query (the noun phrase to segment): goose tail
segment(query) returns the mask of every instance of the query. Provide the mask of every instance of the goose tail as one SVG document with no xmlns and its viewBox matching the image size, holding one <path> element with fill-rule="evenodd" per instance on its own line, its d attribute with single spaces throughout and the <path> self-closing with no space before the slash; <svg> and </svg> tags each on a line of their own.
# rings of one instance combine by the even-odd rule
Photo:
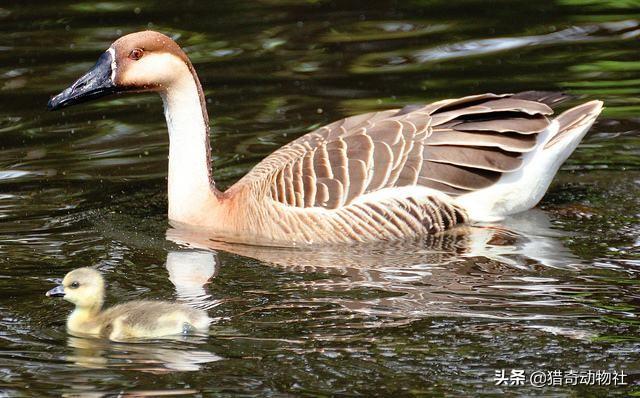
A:
<svg viewBox="0 0 640 398">
<path fill-rule="evenodd" d="M 504 174 L 498 182 L 492 186 L 460 197 L 457 201 L 459 205 L 466 209 L 472 221 L 491 222 L 500 220 L 507 216 L 531 209 L 542 199 L 555 175 L 560 167 L 576 148 L 602 111 L 603 101 L 594 100 L 567 110 L 554 119 L 547 129 L 539 137 L 537 148 L 524 156 L 522 166 L 516 171 Z"/>
<path fill-rule="evenodd" d="M 593 124 L 603 108 L 603 102 L 598 100 L 594 100 L 567 110 L 558 116 L 555 120 L 558 124 L 558 132 L 549 139 L 544 146 L 544 150 L 553 150 L 561 152 L 564 156 L 561 161 L 564 162 L 577 146 L 586 133 Z"/>
</svg>

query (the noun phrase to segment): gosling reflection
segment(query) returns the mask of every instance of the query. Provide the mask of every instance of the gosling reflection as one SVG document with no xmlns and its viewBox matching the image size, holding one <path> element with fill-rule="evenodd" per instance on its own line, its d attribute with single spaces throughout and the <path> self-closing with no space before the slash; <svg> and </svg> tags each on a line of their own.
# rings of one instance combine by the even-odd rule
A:
<svg viewBox="0 0 640 398">
<path fill-rule="evenodd" d="M 308 306 L 310 301 L 339 306 L 352 312 L 392 318 L 412 318 L 438 315 L 489 318 L 528 318 L 532 312 L 521 310 L 527 305 L 542 308 L 534 313 L 544 314 L 549 305 L 563 305 L 571 296 L 566 294 L 555 278 L 554 269 L 573 270 L 582 266 L 558 238 L 564 234 L 553 229 L 545 213 L 536 209 L 511 217 L 501 224 L 458 228 L 443 234 L 430 236 L 411 242 L 353 246 L 302 248 L 276 248 L 231 244 L 217 241 L 195 230 L 171 228 L 167 231 L 167 239 L 194 248 L 221 250 L 256 259 L 297 272 L 319 272 L 328 274 L 319 279 L 290 282 L 286 287 L 308 291 L 337 291 L 339 295 L 320 294 L 304 302 L 286 304 Z M 369 292 L 366 299 L 350 296 L 360 288 Z"/>
<path fill-rule="evenodd" d="M 185 336 L 178 340 L 164 341 L 157 343 L 138 344 L 134 343 L 112 342 L 106 340 L 88 337 L 78 337 L 70 336 L 67 343 L 69 347 L 73 349 L 73 354 L 67 356 L 66 360 L 85 368 L 98 369 L 109 368 L 126 369 L 156 373 L 163 373 L 175 371 L 199 371 L 204 364 L 223 359 L 213 353 L 189 347 L 193 343 L 203 343 L 206 338 L 197 336 Z"/>
<path fill-rule="evenodd" d="M 49 297 L 61 297 L 74 304 L 75 308 L 66 321 L 67 329 L 73 334 L 98 336 L 116 341 L 123 341 L 131 339 L 144 339 L 195 333 L 207 333 L 211 320 L 205 311 L 193 308 L 186 305 L 161 301 L 137 300 L 122 304 L 103 310 L 105 284 L 102 276 L 96 269 L 85 267 L 70 271 L 64 278 L 61 285 L 45 293 Z"/>
</svg>

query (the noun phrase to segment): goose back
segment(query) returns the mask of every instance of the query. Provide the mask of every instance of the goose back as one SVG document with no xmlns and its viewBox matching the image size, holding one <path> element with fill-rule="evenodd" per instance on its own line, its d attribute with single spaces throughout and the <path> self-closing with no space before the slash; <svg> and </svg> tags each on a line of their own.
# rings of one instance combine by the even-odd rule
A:
<svg viewBox="0 0 640 398">
<path fill-rule="evenodd" d="M 423 106 L 412 105 L 404 108 L 364 114 L 346 118 L 320 128 L 284 146 L 266 158 L 236 184 L 240 186 L 249 185 L 270 200 L 285 206 L 304 208 L 316 207 L 335 209 L 349 205 L 359 198 L 386 188 L 413 186 L 424 186 L 452 196 L 456 196 L 491 186 L 505 173 L 517 170 L 522 164 L 522 155 L 537 146 L 536 136 L 550 125 L 547 116 L 554 113 L 547 103 L 555 104 L 564 98 L 559 96 L 550 97 L 549 93 L 526 93 L 514 95 L 484 94 L 443 101 Z"/>
</svg>

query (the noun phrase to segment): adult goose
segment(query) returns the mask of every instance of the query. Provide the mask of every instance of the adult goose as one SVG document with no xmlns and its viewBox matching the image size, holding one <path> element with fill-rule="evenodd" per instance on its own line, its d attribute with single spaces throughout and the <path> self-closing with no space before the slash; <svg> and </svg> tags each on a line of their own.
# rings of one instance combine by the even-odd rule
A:
<svg viewBox="0 0 640 398">
<path fill-rule="evenodd" d="M 173 222 L 206 230 L 218 239 L 235 242 L 269 245 L 286 245 L 364 242 L 400 239 L 441 232 L 463 222 L 490 221 L 534 207 L 543 196 L 558 169 L 576 147 L 602 110 L 602 101 L 591 101 L 570 109 L 554 118 L 552 108 L 563 99 L 562 95 L 546 92 L 527 92 L 515 94 L 482 94 L 348 117 L 304 135 L 271 154 L 225 192 L 216 189 L 210 169 L 209 127 L 205 98 L 197 75 L 187 56 L 173 40 L 159 32 L 143 31 L 120 37 L 100 57 L 95 66 L 68 88 L 50 100 L 48 107 L 53 110 L 112 93 L 154 91 L 162 97 L 170 141 L 168 180 L 168 217 Z"/>
</svg>

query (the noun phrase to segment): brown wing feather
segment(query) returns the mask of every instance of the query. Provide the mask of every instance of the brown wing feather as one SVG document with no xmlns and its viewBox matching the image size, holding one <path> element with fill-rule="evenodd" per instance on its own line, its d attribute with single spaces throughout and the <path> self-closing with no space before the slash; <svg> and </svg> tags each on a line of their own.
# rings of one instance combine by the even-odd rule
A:
<svg viewBox="0 0 640 398">
<path fill-rule="evenodd" d="M 501 172 L 508 172 L 517 170 L 520 166 L 522 162 L 517 152 L 508 152 L 498 148 L 467 147 L 456 145 L 444 145 L 436 146 L 426 145 L 424 152 L 424 159 L 428 161 L 457 165 L 471 168 L 489 170 Z"/>
<path fill-rule="evenodd" d="M 250 185 L 254 191 L 284 205 L 300 207 L 320 207 L 335 209 L 348 205 L 360 196 L 383 188 L 421 185 L 455 196 L 491 186 L 504 174 L 520 168 L 522 154 L 535 148 L 537 135 L 550 125 L 547 116 L 552 113 L 551 107 L 566 97 L 554 93 L 538 92 L 527 92 L 514 95 L 485 94 L 441 101 L 424 106 L 413 105 L 400 109 L 358 115 L 337 121 L 304 136 L 283 147 L 265 159 L 235 185 Z"/>
<path fill-rule="evenodd" d="M 500 133 L 481 131 L 470 131 L 468 132 L 448 129 L 450 130 L 434 130 L 434 134 L 429 139 L 429 146 L 446 145 L 458 145 L 463 141 L 467 146 L 484 147 L 496 147 L 506 151 L 517 152 L 527 152 L 533 149 L 536 144 L 536 136 L 532 134 L 524 136 L 520 134 L 506 133 Z"/>
<path fill-rule="evenodd" d="M 533 134 L 538 133 L 545 129 L 548 125 L 548 120 L 542 116 L 532 118 L 509 118 L 480 121 L 461 121 L 455 125 L 455 130 L 462 131 L 487 131 L 504 133 L 502 132 L 515 132 L 521 134 Z"/>
</svg>

